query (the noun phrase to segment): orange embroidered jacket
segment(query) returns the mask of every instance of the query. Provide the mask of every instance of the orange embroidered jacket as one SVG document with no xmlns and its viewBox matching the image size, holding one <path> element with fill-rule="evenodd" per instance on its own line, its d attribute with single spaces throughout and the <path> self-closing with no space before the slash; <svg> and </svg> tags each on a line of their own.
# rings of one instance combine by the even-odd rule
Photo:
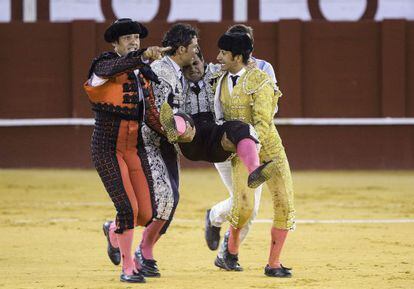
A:
<svg viewBox="0 0 414 289">
<path fill-rule="evenodd" d="M 131 53 L 126 56 L 122 57 L 115 53 L 111 52 L 104 53 L 93 61 L 89 74 L 89 78 L 94 74 L 102 78 L 107 79 L 107 81 L 101 85 L 97 86 L 90 85 L 88 80 L 84 85 L 84 89 L 88 95 L 94 111 L 102 111 L 112 113 L 118 115 L 124 119 L 130 119 L 140 121 L 144 121 L 153 129 L 159 133 L 162 133 L 161 126 L 159 119 L 159 113 L 156 107 L 152 88 L 151 81 L 158 83 L 158 79 L 149 66 L 143 63 L 141 59 L 141 55 L 143 50 Z M 133 71 L 137 69 L 140 69 L 137 76 Z"/>
</svg>

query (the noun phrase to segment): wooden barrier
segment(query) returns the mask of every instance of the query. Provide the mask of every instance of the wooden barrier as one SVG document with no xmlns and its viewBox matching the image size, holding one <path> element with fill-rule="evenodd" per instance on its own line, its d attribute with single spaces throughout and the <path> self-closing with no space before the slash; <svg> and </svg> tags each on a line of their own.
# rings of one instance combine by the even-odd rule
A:
<svg viewBox="0 0 414 289">
<path fill-rule="evenodd" d="M 266 23 L 255 21 L 248 22 L 255 30 L 255 56 L 267 60 L 273 64 L 284 95 L 280 102 L 279 117 L 414 117 L 414 22 L 401 20 L 342 22 L 284 20 L 276 23 Z M 92 58 L 112 47 L 103 41 L 103 35 L 108 23 L 96 23 L 92 21 L 77 21 L 70 23 L 39 22 L 30 24 L 14 22 L 0 25 L 0 36 L 4 45 L 0 46 L 0 76 L 2 87 L 0 99 L 0 119 L 11 118 L 49 118 L 92 117 L 87 98 L 82 89 Z M 377 126 L 327 127 L 288 126 L 280 127 L 293 168 L 414 168 L 413 148 L 414 144 L 413 126 Z M 0 167 L 53 166 L 84 167 L 90 165 L 88 158 L 89 142 L 91 127 L 48 127 L 16 128 L 0 127 Z M 216 45 L 217 39 L 233 22 L 226 21 L 219 23 L 192 23 L 200 29 L 200 43 L 207 60 L 214 61 L 218 51 Z M 160 45 L 163 35 L 170 25 L 166 22 L 154 21 L 147 24 L 150 36 L 142 41 L 142 46 Z"/>
</svg>

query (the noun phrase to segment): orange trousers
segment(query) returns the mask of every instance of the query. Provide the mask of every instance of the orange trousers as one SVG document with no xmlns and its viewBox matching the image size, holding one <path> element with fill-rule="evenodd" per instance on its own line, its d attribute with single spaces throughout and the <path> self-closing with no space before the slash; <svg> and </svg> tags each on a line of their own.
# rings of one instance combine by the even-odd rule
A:
<svg viewBox="0 0 414 289">
<path fill-rule="evenodd" d="M 92 158 L 99 175 L 117 211 L 116 222 L 117 228 L 116 232 L 121 233 L 125 230 L 132 229 L 136 226 L 141 225 L 146 225 L 151 221 L 153 213 L 150 192 L 147 179 L 142 167 L 138 149 L 139 133 L 139 123 L 134 120 L 124 120 L 114 115 L 102 113 L 97 113 L 95 126 L 92 138 Z"/>
<path fill-rule="evenodd" d="M 152 207 L 149 188 L 145 175 L 141 166 L 141 162 L 137 148 L 138 142 L 139 124 L 135 121 L 130 121 L 122 120 L 120 124 L 116 148 L 116 155 L 121 173 L 122 181 L 133 211 L 134 219 L 134 226 L 140 225 L 142 226 L 147 224 L 152 219 Z"/>
</svg>

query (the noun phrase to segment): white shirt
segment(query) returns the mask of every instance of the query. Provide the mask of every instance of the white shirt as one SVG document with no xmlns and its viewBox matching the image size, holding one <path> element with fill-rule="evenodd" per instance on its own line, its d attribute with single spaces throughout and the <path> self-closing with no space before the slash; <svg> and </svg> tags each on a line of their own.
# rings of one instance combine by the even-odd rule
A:
<svg viewBox="0 0 414 289">
<path fill-rule="evenodd" d="M 172 64 L 176 72 L 178 78 L 180 79 L 182 88 L 184 88 L 184 79 L 183 74 L 181 68 L 173 59 L 168 56 L 167 57 Z"/>
<path fill-rule="evenodd" d="M 204 87 L 204 81 L 202 80 L 200 80 L 196 83 L 198 84 L 200 89 Z M 192 82 L 190 82 L 190 87 L 194 87 L 196 85 Z"/>
<path fill-rule="evenodd" d="M 232 82 L 231 76 L 238 76 L 237 81 L 236 79 L 236 84 L 237 84 L 241 76 L 245 73 L 246 69 L 243 67 L 240 71 L 235 74 L 233 74 L 229 72 L 227 78 L 227 82 L 230 95 L 231 94 L 233 90 L 233 80 Z"/>
<path fill-rule="evenodd" d="M 171 57 L 167 56 L 167 57 L 172 64 L 177 74 L 178 78 L 181 78 L 182 74 L 182 72 L 180 67 Z"/>
</svg>

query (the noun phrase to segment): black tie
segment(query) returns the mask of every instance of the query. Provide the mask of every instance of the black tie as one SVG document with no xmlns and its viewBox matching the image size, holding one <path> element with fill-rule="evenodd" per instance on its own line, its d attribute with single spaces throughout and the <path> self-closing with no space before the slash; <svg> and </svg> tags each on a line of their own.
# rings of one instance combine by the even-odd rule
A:
<svg viewBox="0 0 414 289">
<path fill-rule="evenodd" d="M 198 83 L 194 83 L 194 84 L 191 88 L 193 92 L 197 95 L 198 95 L 201 89 Z"/>
<path fill-rule="evenodd" d="M 181 70 L 179 70 L 180 74 L 179 81 L 180 79 L 180 83 L 182 87 L 184 86 L 183 81 L 184 79 L 183 74 Z"/>
<path fill-rule="evenodd" d="M 233 76 L 230 76 L 230 77 L 232 81 L 233 87 L 236 85 L 237 81 L 237 79 L 240 77 L 237 75 Z"/>
</svg>

